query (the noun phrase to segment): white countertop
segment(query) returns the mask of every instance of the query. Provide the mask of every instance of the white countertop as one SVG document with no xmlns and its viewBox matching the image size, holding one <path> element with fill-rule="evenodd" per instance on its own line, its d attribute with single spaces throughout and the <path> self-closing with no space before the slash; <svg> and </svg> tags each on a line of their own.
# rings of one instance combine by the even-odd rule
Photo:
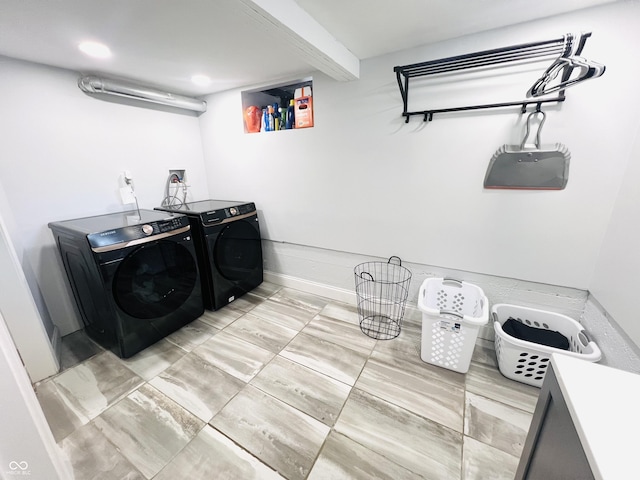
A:
<svg viewBox="0 0 640 480">
<path fill-rule="evenodd" d="M 551 361 L 561 389 L 595 478 L 599 480 L 620 480 L 640 477 L 640 375 L 635 374 L 560 354 L 553 354 Z"/>
</svg>

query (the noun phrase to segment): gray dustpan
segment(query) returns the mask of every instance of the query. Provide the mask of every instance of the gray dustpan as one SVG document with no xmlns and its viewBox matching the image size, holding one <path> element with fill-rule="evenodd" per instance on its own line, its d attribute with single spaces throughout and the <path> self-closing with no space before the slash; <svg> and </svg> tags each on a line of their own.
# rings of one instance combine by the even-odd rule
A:
<svg viewBox="0 0 640 480">
<path fill-rule="evenodd" d="M 560 190 L 565 188 L 568 180 L 570 153 L 567 147 L 560 143 L 542 146 L 540 142 L 540 133 L 546 117 L 545 113 L 539 110 L 530 114 L 527 119 L 526 132 L 521 145 L 504 145 L 497 150 L 491 160 L 484 181 L 484 188 L 519 189 L 547 189 Z M 529 135 L 531 119 L 538 114 L 542 114 L 542 119 L 538 127 L 535 145 L 525 144 Z"/>
</svg>

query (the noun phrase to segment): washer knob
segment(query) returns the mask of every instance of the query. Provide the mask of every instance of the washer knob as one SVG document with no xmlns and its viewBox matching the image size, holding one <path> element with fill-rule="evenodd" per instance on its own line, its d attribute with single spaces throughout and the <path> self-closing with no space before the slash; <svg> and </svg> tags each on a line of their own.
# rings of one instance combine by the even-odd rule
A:
<svg viewBox="0 0 640 480">
<path fill-rule="evenodd" d="M 231 207 L 229 211 L 232 216 L 236 215 L 238 212 L 236 208 L 235 207 Z"/>
<path fill-rule="evenodd" d="M 142 226 L 142 231 L 147 235 L 149 235 L 153 233 L 153 228 L 151 225 L 147 224 L 146 224 Z"/>
</svg>

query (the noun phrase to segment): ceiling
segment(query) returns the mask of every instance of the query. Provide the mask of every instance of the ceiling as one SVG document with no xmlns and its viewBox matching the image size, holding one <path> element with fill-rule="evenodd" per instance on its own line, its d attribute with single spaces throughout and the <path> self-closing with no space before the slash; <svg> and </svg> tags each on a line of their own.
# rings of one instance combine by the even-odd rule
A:
<svg viewBox="0 0 640 480">
<path fill-rule="evenodd" d="M 359 77 L 359 60 L 404 49 L 611 2 L 615 0 L 242 0 L 52 0 L 51 0 L 0 0 L 0 55 L 70 69 L 79 72 L 119 77 L 173 92 L 196 96 L 254 84 L 295 79 L 319 70 L 339 80 L 351 80 Z M 78 44 L 86 39 L 101 42 L 110 48 L 112 57 L 100 60 L 89 58 L 78 50 Z M 204 74 L 213 79 L 208 86 L 197 86 L 190 80 L 193 74 Z"/>
</svg>

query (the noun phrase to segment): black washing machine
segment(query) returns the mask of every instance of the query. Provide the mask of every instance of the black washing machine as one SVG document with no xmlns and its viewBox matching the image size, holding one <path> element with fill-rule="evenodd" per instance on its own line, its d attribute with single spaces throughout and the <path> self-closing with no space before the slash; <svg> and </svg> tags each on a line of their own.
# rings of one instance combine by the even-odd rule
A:
<svg viewBox="0 0 640 480">
<path fill-rule="evenodd" d="M 87 334 L 101 345 L 123 358 L 128 358 L 202 315 L 204 308 L 196 253 L 189 221 L 186 216 L 151 210 L 125 212 L 49 223 L 59 249 L 75 300 Z"/>
<path fill-rule="evenodd" d="M 263 260 L 260 231 L 255 203 L 221 200 L 205 200 L 194 202 L 188 202 L 178 206 L 163 206 L 155 209 L 182 213 L 189 216 L 199 259 L 205 307 L 212 310 L 218 310 L 261 284 L 263 280 Z"/>
</svg>

